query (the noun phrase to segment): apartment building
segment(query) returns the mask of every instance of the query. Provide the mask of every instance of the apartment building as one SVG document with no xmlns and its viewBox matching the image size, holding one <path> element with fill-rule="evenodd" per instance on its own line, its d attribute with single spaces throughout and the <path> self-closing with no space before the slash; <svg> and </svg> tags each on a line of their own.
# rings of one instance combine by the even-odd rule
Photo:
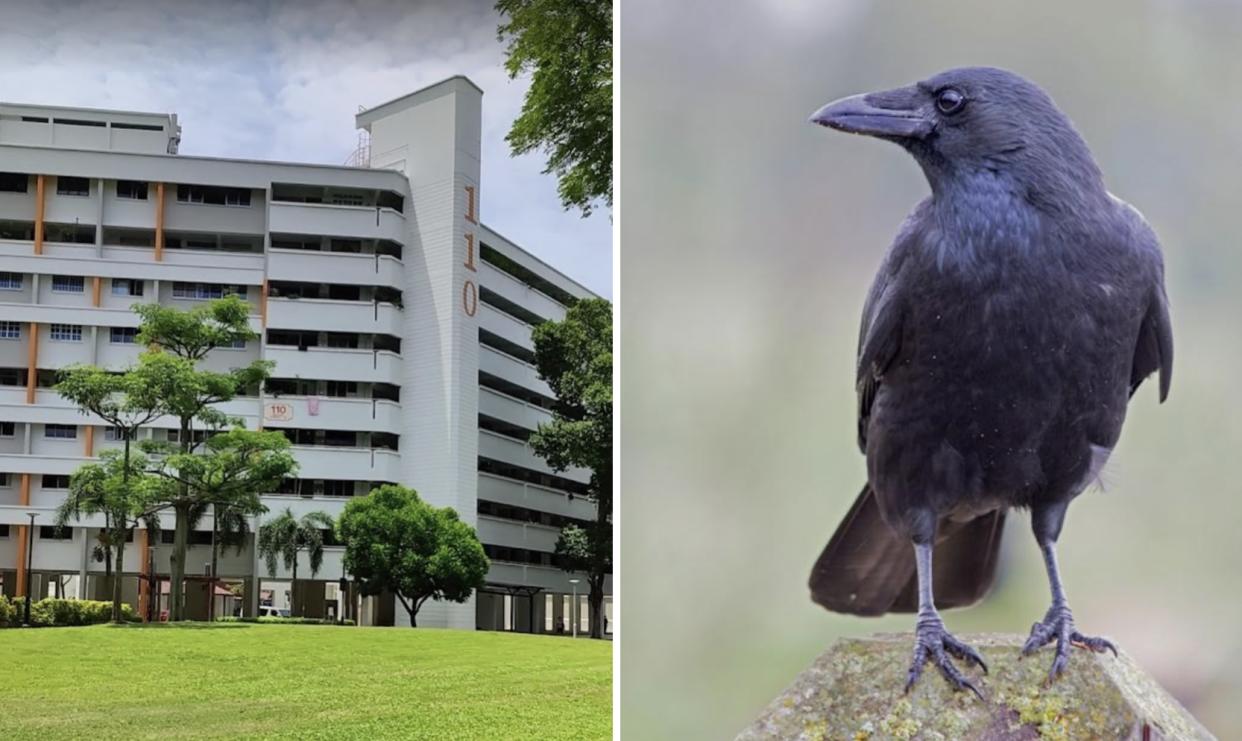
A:
<svg viewBox="0 0 1242 741">
<path fill-rule="evenodd" d="M 533 368 L 531 328 L 542 320 L 563 318 L 567 305 L 591 292 L 484 225 L 479 165 L 482 92 L 465 77 L 455 77 L 356 114 L 365 144 L 347 167 L 178 155 L 181 128 L 175 115 L 0 103 L 0 585 L 5 593 L 102 597 L 104 568 L 96 548 L 101 518 L 58 532 L 49 525 L 75 468 L 120 442 L 102 420 L 81 415 L 53 391 L 57 370 L 77 362 L 120 369 L 136 361 L 137 301 L 187 308 L 230 293 L 248 300 L 258 340 L 212 351 L 204 366 L 225 371 L 261 358 L 275 362 L 273 378 L 254 395 L 221 406 L 249 428 L 283 430 L 292 442 L 300 473 L 263 499 L 270 511 L 341 513 L 346 502 L 382 482 L 403 483 L 437 506 L 452 506 L 477 529 L 492 562 L 487 585 L 467 604 L 428 603 L 419 614 L 419 625 L 542 632 L 588 627 L 584 595 L 557 566 L 553 545 L 562 524 L 592 519 L 595 507 L 582 496 L 590 476 L 584 469 L 555 473 L 533 453 L 525 439 L 548 416 L 553 394 Z M 221 552 L 214 595 L 208 582 L 213 522 L 208 514 L 191 535 L 186 603 L 191 614 L 285 606 L 293 596 L 311 616 L 343 615 L 342 547 L 331 543 L 317 576 L 302 558 L 298 594 L 290 596 L 289 573 L 267 574 L 251 539 Z M 158 615 L 166 600 L 172 515 L 157 538 L 139 529 L 125 559 L 125 595 L 141 614 Z M 409 618 L 391 597 L 366 599 L 358 615 L 365 623 L 403 625 Z M 157 420 L 142 435 L 175 440 L 173 420 Z"/>
</svg>

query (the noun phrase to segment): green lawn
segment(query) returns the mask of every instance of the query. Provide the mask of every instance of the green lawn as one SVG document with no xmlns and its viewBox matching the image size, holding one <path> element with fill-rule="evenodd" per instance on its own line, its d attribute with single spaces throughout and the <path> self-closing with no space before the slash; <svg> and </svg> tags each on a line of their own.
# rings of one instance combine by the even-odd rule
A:
<svg viewBox="0 0 1242 741">
<path fill-rule="evenodd" d="M 602 739 L 611 737 L 611 646 L 610 642 L 502 633 L 417 629 L 235 624 L 187 624 L 179 626 L 111 626 L 0 630 L 0 739 L 53 738 L 269 738 Z"/>
</svg>

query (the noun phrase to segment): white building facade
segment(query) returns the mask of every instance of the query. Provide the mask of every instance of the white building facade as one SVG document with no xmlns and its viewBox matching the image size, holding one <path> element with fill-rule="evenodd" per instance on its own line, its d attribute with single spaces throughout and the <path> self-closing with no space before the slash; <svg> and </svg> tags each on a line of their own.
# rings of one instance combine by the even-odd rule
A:
<svg viewBox="0 0 1242 741">
<path fill-rule="evenodd" d="M 57 533 L 50 525 L 71 473 L 101 451 L 121 444 L 101 420 L 82 415 L 53 391 L 57 371 L 76 362 L 121 369 L 137 360 L 135 302 L 154 302 L 187 309 L 230 293 L 250 302 L 256 341 L 211 352 L 204 367 L 224 371 L 262 358 L 276 363 L 271 379 L 259 393 L 220 406 L 251 429 L 280 429 L 292 439 L 298 475 L 263 498 L 269 510 L 253 527 L 289 506 L 297 516 L 317 509 L 337 517 L 348 500 L 383 482 L 404 483 L 436 506 L 451 506 L 477 530 L 492 561 L 487 587 L 466 604 L 429 603 L 419 612 L 419 625 L 541 632 L 587 630 L 586 597 L 557 566 L 553 548 L 561 525 L 594 519 L 586 469 L 554 472 L 534 454 L 525 439 L 549 414 L 553 394 L 534 369 L 531 330 L 539 321 L 563 319 L 567 305 L 592 293 L 483 225 L 479 162 L 482 91 L 461 76 L 358 113 L 356 123 L 370 141 L 355 167 L 191 157 L 176 154 L 182 133 L 174 115 L 0 104 L 0 586 L 7 595 L 62 596 L 103 599 L 104 565 L 95 554 L 101 518 Z M 390 596 L 368 598 L 351 609 L 341 588 L 343 548 L 331 544 L 314 578 L 303 555 L 296 596 L 283 569 L 269 576 L 250 540 L 220 552 L 215 598 L 208 583 L 212 521 L 208 514 L 191 535 L 186 594 L 191 617 L 232 608 L 253 616 L 262 604 L 280 609 L 296 598 L 308 617 L 355 615 L 364 623 L 408 625 L 408 615 Z M 125 558 L 125 594 L 140 613 L 158 617 L 164 606 L 173 521 L 169 512 L 159 538 L 138 530 Z M 159 419 L 141 435 L 164 440 L 176 435 L 175 422 Z"/>
</svg>

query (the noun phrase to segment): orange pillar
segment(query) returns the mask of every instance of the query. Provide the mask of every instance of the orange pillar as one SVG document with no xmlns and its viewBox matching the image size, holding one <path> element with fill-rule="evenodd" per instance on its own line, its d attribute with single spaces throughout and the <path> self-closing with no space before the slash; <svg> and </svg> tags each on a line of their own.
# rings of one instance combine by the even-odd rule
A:
<svg viewBox="0 0 1242 741">
<path fill-rule="evenodd" d="M 261 324 L 262 328 L 266 328 L 267 320 L 269 287 L 266 277 L 263 281 L 261 288 L 261 300 L 260 304 Z"/>
<path fill-rule="evenodd" d="M 148 610 L 149 590 L 149 584 L 147 578 L 150 568 L 148 546 L 148 532 L 145 528 L 137 530 L 137 543 L 139 554 L 140 573 L 138 611 L 141 618 L 145 623 Z"/>
<path fill-rule="evenodd" d="M 39 174 L 36 180 L 36 195 L 35 214 L 34 237 L 34 254 L 38 255 L 42 254 L 44 234 L 45 175 Z"/>
<path fill-rule="evenodd" d="M 84 426 L 85 428 L 85 436 L 84 455 L 87 457 L 93 457 L 94 443 L 94 434 L 95 426 L 89 424 Z"/>
<path fill-rule="evenodd" d="M 26 395 L 26 404 L 33 404 L 35 400 L 37 373 L 38 345 L 39 338 L 38 327 L 37 323 L 31 321 L 30 328 L 28 346 L 28 369 Z"/>
<path fill-rule="evenodd" d="M 25 597 L 26 589 L 26 555 L 28 548 L 28 539 L 32 534 L 28 525 L 18 525 L 18 551 L 15 596 Z M 19 504 L 24 506 L 29 504 L 30 496 L 30 473 L 22 473 L 19 495 Z"/>
<path fill-rule="evenodd" d="M 164 215 L 165 185 L 162 181 L 156 184 L 155 225 L 155 261 L 162 261 L 164 245 Z"/>
<path fill-rule="evenodd" d="M 93 306 L 98 307 L 101 305 L 101 293 L 102 277 L 96 276 L 93 283 Z"/>
</svg>

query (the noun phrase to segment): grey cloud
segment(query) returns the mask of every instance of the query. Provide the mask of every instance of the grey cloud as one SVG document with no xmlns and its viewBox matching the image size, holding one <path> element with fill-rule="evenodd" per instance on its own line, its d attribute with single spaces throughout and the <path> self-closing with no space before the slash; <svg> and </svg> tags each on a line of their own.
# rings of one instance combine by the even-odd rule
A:
<svg viewBox="0 0 1242 741">
<path fill-rule="evenodd" d="M 552 177 L 541 174 L 543 162 L 538 156 L 510 158 L 504 136 L 521 106 L 527 80 L 509 81 L 503 69 L 503 45 L 496 39 L 497 18 L 489 2 L 404 3 L 375 0 L 288 2 L 111 2 L 0 3 L 0 97 L 13 101 L 177 112 L 184 129 L 182 153 L 342 163 L 357 143 L 353 117 L 359 106 L 371 106 L 457 73 L 467 75 L 484 89 L 482 216 L 488 224 L 603 295 L 611 295 L 611 223 L 604 213 L 585 219 L 561 210 Z"/>
</svg>

